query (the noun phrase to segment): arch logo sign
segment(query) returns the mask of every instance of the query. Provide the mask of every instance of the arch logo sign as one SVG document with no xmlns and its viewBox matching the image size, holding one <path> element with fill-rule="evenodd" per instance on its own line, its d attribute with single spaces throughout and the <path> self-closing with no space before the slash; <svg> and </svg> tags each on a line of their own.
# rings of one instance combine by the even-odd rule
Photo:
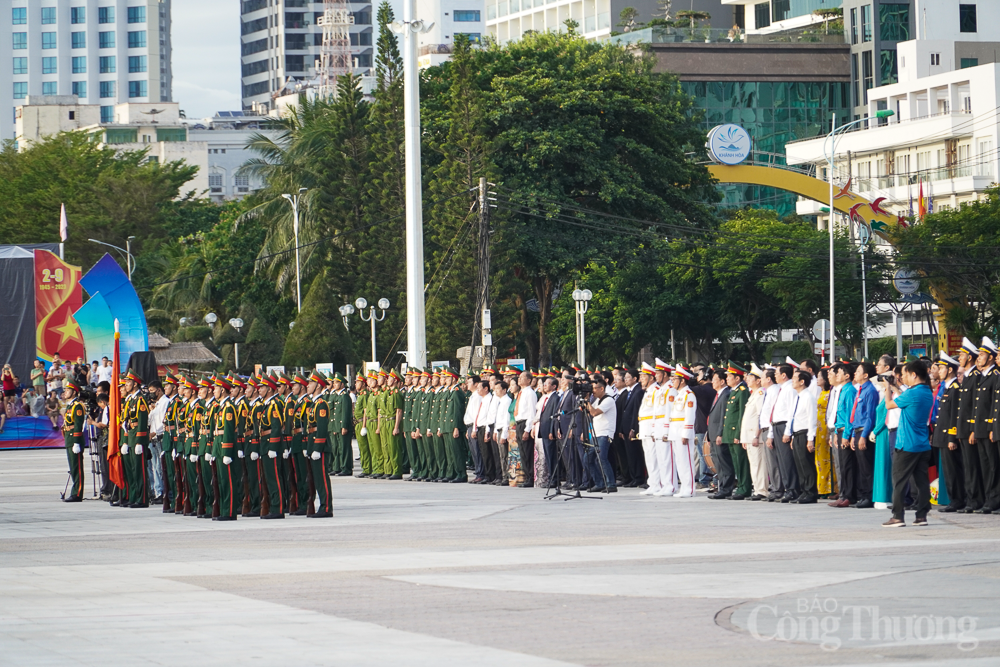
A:
<svg viewBox="0 0 1000 667">
<path fill-rule="evenodd" d="M 745 161 L 750 154 L 752 143 L 749 133 L 743 127 L 733 124 L 727 124 L 714 127 L 709 133 L 706 146 L 710 157 L 714 162 L 727 165 L 735 165 Z"/>
</svg>

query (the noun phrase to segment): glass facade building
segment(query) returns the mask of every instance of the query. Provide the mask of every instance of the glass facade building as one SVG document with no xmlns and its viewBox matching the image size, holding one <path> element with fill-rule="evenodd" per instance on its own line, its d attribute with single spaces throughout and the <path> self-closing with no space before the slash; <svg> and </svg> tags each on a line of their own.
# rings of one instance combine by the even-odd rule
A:
<svg viewBox="0 0 1000 667">
<path fill-rule="evenodd" d="M 783 82 L 763 81 L 707 82 L 681 81 L 682 90 L 694 98 L 695 107 L 704 112 L 703 126 L 706 131 L 720 124 L 735 123 L 748 131 L 754 141 L 754 152 L 748 162 L 784 164 L 785 144 L 790 141 L 818 136 L 828 132 L 832 112 L 845 119 L 850 111 L 849 86 L 848 82 Z M 783 216 L 795 213 L 797 195 L 772 188 L 750 185 L 725 185 L 720 187 L 724 198 L 721 205 L 728 208 L 752 207 L 773 209 Z"/>
</svg>

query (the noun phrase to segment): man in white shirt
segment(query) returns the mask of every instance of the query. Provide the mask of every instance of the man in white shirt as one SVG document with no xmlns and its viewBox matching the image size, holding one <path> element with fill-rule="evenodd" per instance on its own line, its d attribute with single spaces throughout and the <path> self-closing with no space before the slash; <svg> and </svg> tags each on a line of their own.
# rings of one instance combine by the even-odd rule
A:
<svg viewBox="0 0 1000 667">
<path fill-rule="evenodd" d="M 788 423 L 792 418 L 798 394 L 794 388 L 792 378 L 794 371 L 791 365 L 783 364 L 776 370 L 776 377 L 780 390 L 770 417 L 770 426 L 771 430 L 767 443 L 767 447 L 773 447 L 777 454 L 777 460 L 783 493 L 780 502 L 787 503 L 799 497 L 799 485 L 794 456 L 791 447 L 791 435 L 787 430 Z"/>
<path fill-rule="evenodd" d="M 762 380 L 762 387 L 764 391 L 764 398 L 760 413 L 759 422 L 760 432 L 758 436 L 764 456 L 765 467 L 768 480 L 768 489 L 767 502 L 779 501 L 784 493 L 778 466 L 777 451 L 768 443 L 771 433 L 770 422 L 780 390 L 776 380 L 776 370 L 772 368 L 765 368 Z"/>
<path fill-rule="evenodd" d="M 111 380 L 113 372 L 113 368 L 111 363 L 107 357 L 102 357 L 101 365 L 99 367 L 97 371 L 98 379 L 98 384 L 103 381 L 112 384 Z"/>
<path fill-rule="evenodd" d="M 839 374 L 830 369 L 828 375 L 831 384 L 831 388 L 828 400 L 825 419 L 827 427 L 828 441 L 831 451 L 831 457 L 833 460 L 835 480 L 841 480 L 839 445 L 839 438 L 836 427 L 837 408 L 842 387 L 842 382 Z"/>
<path fill-rule="evenodd" d="M 592 493 L 600 492 L 607 493 L 617 492 L 616 480 L 608 459 L 608 453 L 617 422 L 617 411 L 614 399 L 606 391 L 606 380 L 601 376 L 597 376 L 592 382 L 593 395 L 590 401 L 584 403 L 592 420 L 595 442 L 591 441 L 585 450 L 585 464 L 588 468 L 594 485 L 587 490 Z"/>
<path fill-rule="evenodd" d="M 797 400 L 794 406 L 792 416 L 788 424 L 788 430 L 792 437 L 792 450 L 794 455 L 800 487 L 800 492 L 796 499 L 789 502 L 800 504 L 816 504 L 818 496 L 817 489 L 814 442 L 817 428 L 817 403 L 809 389 L 813 379 L 810 373 L 803 370 L 794 372 L 793 387 L 797 393 Z"/>
<path fill-rule="evenodd" d="M 497 453 L 497 457 L 499 473 L 499 478 L 494 481 L 494 485 L 505 485 L 509 482 L 508 457 L 508 430 L 510 426 L 510 405 L 512 399 L 508 391 L 511 387 L 506 381 L 499 381 L 494 388 L 494 400 L 491 404 L 494 449 Z"/>
<path fill-rule="evenodd" d="M 470 376 L 466 381 L 466 388 L 470 393 L 463 418 L 466 429 L 466 440 L 473 462 L 475 477 L 472 483 L 480 483 L 484 480 L 483 471 L 483 463 L 478 442 L 477 433 L 474 423 L 482 401 L 482 397 L 478 391 L 477 376 Z M 423 383 L 419 391 L 425 391 Z M 422 384 L 424 378 L 420 378 Z"/>
<path fill-rule="evenodd" d="M 163 483 L 161 463 L 162 447 L 162 438 L 165 428 L 164 419 L 169 400 L 166 396 L 159 380 L 155 380 L 149 383 L 148 388 L 155 401 L 154 406 L 149 414 L 149 445 L 151 452 L 151 458 L 147 463 L 153 484 L 154 496 L 152 503 L 162 502 Z"/>
<path fill-rule="evenodd" d="M 483 478 L 479 483 L 486 484 L 495 481 L 499 472 L 491 436 L 491 424 L 489 416 L 493 401 L 493 397 L 490 391 L 490 385 L 488 381 L 480 381 L 476 392 L 480 398 L 480 403 L 473 421 L 473 427 L 483 463 Z M 495 420 L 495 407 L 493 412 Z"/>
<path fill-rule="evenodd" d="M 522 371 L 517 380 L 520 388 L 517 393 L 514 411 L 515 432 L 520 454 L 523 477 L 523 483 L 519 484 L 522 488 L 529 488 L 534 486 L 535 439 L 531 431 L 531 425 L 535 418 L 537 403 L 537 396 L 532 386 L 532 374 L 528 371 Z"/>
</svg>

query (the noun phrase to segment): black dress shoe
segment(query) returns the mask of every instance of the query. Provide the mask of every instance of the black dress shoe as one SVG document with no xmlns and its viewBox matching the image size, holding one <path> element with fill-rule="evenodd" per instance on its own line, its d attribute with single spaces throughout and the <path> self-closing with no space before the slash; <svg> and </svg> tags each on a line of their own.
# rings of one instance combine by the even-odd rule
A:
<svg viewBox="0 0 1000 667">
<path fill-rule="evenodd" d="M 586 488 L 586 492 L 591 493 L 599 493 L 606 492 L 606 489 L 602 487 L 598 487 L 594 486 L 596 487 L 591 487 L 587 489 Z"/>
<path fill-rule="evenodd" d="M 296 511 L 290 514 L 296 516 L 307 516 L 308 507 L 305 505 L 300 505 Z"/>
<path fill-rule="evenodd" d="M 402 475 L 398 474 L 397 475 L 393 475 L 388 477 L 388 479 L 393 480 L 401 480 L 403 479 Z"/>
<path fill-rule="evenodd" d="M 284 519 L 285 515 L 282 513 L 271 513 L 260 518 L 265 519 Z"/>
<path fill-rule="evenodd" d="M 535 484 L 522 483 L 521 484 L 517 484 L 517 488 L 533 488 Z"/>
<path fill-rule="evenodd" d="M 315 514 L 309 515 L 309 518 L 332 518 L 333 514 L 330 512 L 316 512 Z"/>
<path fill-rule="evenodd" d="M 742 500 L 746 499 L 746 496 L 738 493 L 734 493 L 728 498 L 731 500 Z"/>
<path fill-rule="evenodd" d="M 947 506 L 939 507 L 937 511 L 944 513 L 952 513 L 961 511 L 960 509 L 954 506 Z"/>
<path fill-rule="evenodd" d="M 370 476 L 366 473 L 363 473 L 363 472 L 354 476 L 357 478 L 366 478 Z"/>
<path fill-rule="evenodd" d="M 65 502 L 71 503 L 82 502 L 82 497 L 76 496 L 72 496 L 64 499 L 64 503 Z"/>
<path fill-rule="evenodd" d="M 619 489 L 615 486 L 611 486 L 613 487 L 609 487 L 604 491 L 607 493 L 616 493 Z"/>
<path fill-rule="evenodd" d="M 234 516 L 221 516 L 216 519 L 217 520 L 221 522 L 222 521 L 235 521 L 238 519 Z M 267 518 L 269 517 L 265 517 L 263 518 Z"/>
<path fill-rule="evenodd" d="M 874 503 L 870 500 L 866 500 L 862 501 L 859 501 L 856 506 L 859 509 L 869 509 L 874 507 Z"/>
<path fill-rule="evenodd" d="M 649 489 L 648 484 L 644 483 L 638 483 L 635 488 L 640 488 L 644 490 Z"/>
<path fill-rule="evenodd" d="M 812 497 L 800 497 L 797 501 L 798 504 L 817 504 L 817 499 Z"/>
<path fill-rule="evenodd" d="M 987 515 L 992 513 L 991 509 L 987 507 L 983 507 L 974 511 L 974 513 Z"/>
<path fill-rule="evenodd" d="M 785 495 L 780 498 L 779 502 L 783 504 L 787 504 L 792 502 L 795 498 L 795 497 L 787 495 Z"/>
</svg>

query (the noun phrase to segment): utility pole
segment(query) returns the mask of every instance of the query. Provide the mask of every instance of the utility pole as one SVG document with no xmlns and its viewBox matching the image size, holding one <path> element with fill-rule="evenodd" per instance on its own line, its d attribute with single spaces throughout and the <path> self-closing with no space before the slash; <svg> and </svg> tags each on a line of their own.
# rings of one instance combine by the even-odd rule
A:
<svg viewBox="0 0 1000 667">
<path fill-rule="evenodd" d="M 492 359 L 491 323 L 487 315 L 489 311 L 489 281 L 491 257 L 489 219 L 489 211 L 492 192 L 488 191 L 486 178 L 479 178 L 477 201 L 478 209 L 478 221 L 476 255 L 478 270 L 476 289 L 476 301 L 472 339 L 467 366 L 471 367 L 477 340 L 481 339 L 484 352 L 484 365 L 488 365 Z"/>
</svg>

